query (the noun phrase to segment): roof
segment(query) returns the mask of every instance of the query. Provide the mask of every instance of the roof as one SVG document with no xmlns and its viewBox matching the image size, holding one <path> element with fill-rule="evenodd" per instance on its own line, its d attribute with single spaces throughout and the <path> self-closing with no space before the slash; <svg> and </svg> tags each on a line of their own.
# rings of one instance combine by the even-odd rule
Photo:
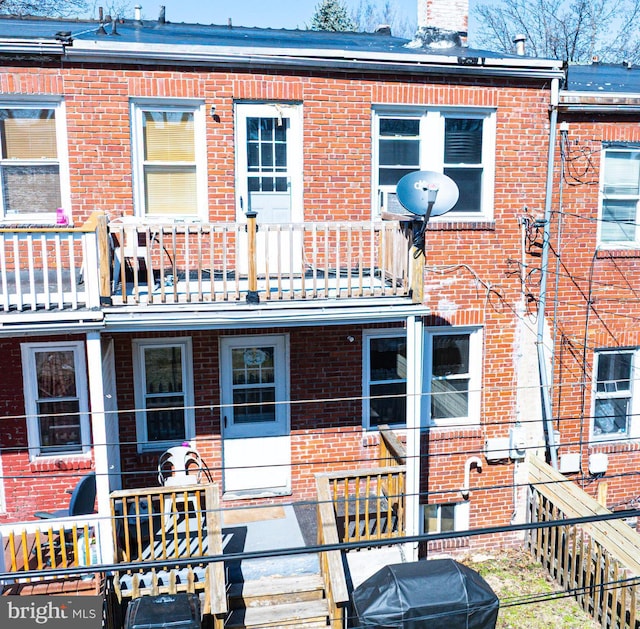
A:
<svg viewBox="0 0 640 629">
<path fill-rule="evenodd" d="M 640 94 L 640 67 L 635 67 L 628 63 L 616 64 L 609 64 L 593 63 L 588 65 L 568 65 L 567 73 L 566 89 L 570 91 L 586 92 L 631 93 Z"/>
<path fill-rule="evenodd" d="M 564 88 L 560 94 L 559 105 L 561 110 L 565 111 L 599 113 L 631 114 L 636 115 L 640 112 L 640 69 L 627 63 L 619 64 L 609 64 L 593 63 L 588 65 L 569 65 L 566 70 L 567 77 Z"/>
<path fill-rule="evenodd" d="M 406 66 L 449 65 L 464 73 L 477 73 L 479 68 L 492 68 L 494 74 L 543 74 L 547 77 L 560 71 L 560 62 L 529 58 L 464 47 L 417 47 L 408 40 L 386 34 L 254 28 L 230 26 L 130 20 L 117 22 L 115 33 L 111 22 L 101 27 L 97 21 L 6 17 L 0 19 L 0 54 L 58 54 L 72 60 L 96 59 L 137 63 L 157 63 L 165 60 L 174 63 L 249 63 L 253 66 L 277 62 L 292 65 L 316 65 L 325 69 L 329 67 L 350 70 L 381 70 L 376 64 L 395 64 L 394 71 Z"/>
</svg>

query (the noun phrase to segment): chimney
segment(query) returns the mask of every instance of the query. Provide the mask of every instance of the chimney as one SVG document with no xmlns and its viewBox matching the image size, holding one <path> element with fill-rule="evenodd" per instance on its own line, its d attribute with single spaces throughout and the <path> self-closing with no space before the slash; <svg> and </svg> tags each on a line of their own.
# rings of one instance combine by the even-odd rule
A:
<svg viewBox="0 0 640 629">
<path fill-rule="evenodd" d="M 417 0 L 417 6 L 418 28 L 434 28 L 457 32 L 466 39 L 468 28 L 469 0 Z"/>
<path fill-rule="evenodd" d="M 137 25 L 142 23 L 142 6 L 138 4 L 134 6 L 134 21 Z"/>
<path fill-rule="evenodd" d="M 526 38 L 525 34 L 518 34 L 514 37 L 513 42 L 515 45 L 515 51 L 518 56 L 525 56 L 526 52 L 525 48 Z"/>
</svg>

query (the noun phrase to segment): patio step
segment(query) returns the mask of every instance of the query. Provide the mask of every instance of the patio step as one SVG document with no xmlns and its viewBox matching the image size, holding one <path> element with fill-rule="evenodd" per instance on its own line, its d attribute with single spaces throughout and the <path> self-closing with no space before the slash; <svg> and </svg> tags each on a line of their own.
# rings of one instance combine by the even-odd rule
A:
<svg viewBox="0 0 640 629">
<path fill-rule="evenodd" d="M 282 577 L 278 576 L 263 577 L 257 580 L 231 584 L 228 593 L 231 611 L 225 623 L 226 629 L 247 629 L 255 627 L 274 627 L 292 629 L 314 629 L 327 626 L 329 611 L 324 592 L 322 578 L 315 574 Z"/>
</svg>

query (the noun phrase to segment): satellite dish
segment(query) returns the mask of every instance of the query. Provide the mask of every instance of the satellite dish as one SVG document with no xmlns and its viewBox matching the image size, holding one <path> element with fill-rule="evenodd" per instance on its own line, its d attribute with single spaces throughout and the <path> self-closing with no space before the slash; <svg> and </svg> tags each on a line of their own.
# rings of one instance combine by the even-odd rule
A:
<svg viewBox="0 0 640 629">
<path fill-rule="evenodd" d="M 403 207 L 413 214 L 426 217 L 442 215 L 454 207 L 459 197 L 458 185 L 449 177 L 441 173 L 432 171 L 416 171 L 403 176 L 398 183 L 396 189 L 397 197 Z"/>
</svg>

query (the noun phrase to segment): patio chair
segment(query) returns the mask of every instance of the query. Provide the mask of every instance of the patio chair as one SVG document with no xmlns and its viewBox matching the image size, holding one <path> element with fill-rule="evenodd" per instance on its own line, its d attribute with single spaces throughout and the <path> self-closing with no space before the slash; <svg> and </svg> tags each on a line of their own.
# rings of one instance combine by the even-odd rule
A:
<svg viewBox="0 0 640 629">
<path fill-rule="evenodd" d="M 73 490 L 71 496 L 68 508 L 54 511 L 55 512 L 36 512 L 34 516 L 41 519 L 48 519 L 91 514 L 95 512 L 96 486 L 96 481 L 95 472 L 90 472 L 81 478 Z"/>
<path fill-rule="evenodd" d="M 187 445 L 171 447 L 160 456 L 158 464 L 158 480 L 160 485 L 165 486 L 177 486 L 195 484 L 202 482 L 203 478 L 208 480 L 208 471 L 200 456 L 196 450 Z"/>
</svg>

